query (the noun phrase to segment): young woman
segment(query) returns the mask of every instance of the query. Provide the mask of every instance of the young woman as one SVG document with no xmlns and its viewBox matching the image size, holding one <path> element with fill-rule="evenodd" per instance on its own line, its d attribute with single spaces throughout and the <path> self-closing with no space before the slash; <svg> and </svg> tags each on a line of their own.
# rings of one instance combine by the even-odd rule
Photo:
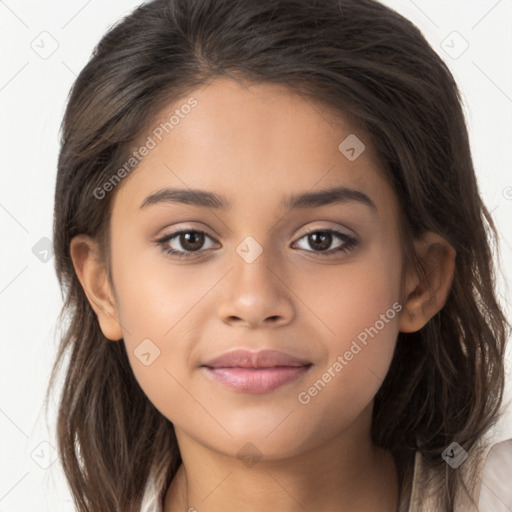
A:
<svg viewBox="0 0 512 512">
<path fill-rule="evenodd" d="M 74 85 L 64 118 L 55 199 L 55 263 L 69 317 L 52 377 L 69 354 L 57 425 L 58 447 L 78 512 L 297 511 L 401 512 L 495 510 L 507 505 L 506 474 L 512 472 L 511 441 L 490 436 L 502 405 L 505 343 L 509 330 L 494 291 L 493 252 L 494 224 L 478 192 L 458 89 L 449 70 L 413 24 L 374 0 L 153 0 L 123 19 L 104 36 Z"/>
</svg>

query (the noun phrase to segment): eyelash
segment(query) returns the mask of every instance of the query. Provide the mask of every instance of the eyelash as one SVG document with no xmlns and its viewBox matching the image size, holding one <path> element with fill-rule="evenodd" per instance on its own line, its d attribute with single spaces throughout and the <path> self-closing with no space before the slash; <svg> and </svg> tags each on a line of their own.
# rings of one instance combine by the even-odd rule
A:
<svg viewBox="0 0 512 512">
<path fill-rule="evenodd" d="M 358 241 L 354 238 L 344 233 L 329 228 L 327 229 L 314 229 L 303 234 L 298 240 L 300 240 L 309 235 L 315 233 L 329 233 L 345 242 L 340 247 L 326 251 L 306 251 L 309 252 L 317 253 L 320 255 L 315 257 L 334 257 L 341 253 L 346 253 L 352 250 L 358 245 Z M 208 234 L 201 230 L 185 228 L 181 228 L 155 241 L 161 248 L 163 252 L 169 255 L 174 256 L 180 259 L 186 259 L 195 258 L 194 254 L 197 253 L 204 252 L 202 250 L 194 251 L 179 251 L 169 248 L 167 243 L 181 234 L 186 233 L 199 233 L 211 238 Z"/>
</svg>

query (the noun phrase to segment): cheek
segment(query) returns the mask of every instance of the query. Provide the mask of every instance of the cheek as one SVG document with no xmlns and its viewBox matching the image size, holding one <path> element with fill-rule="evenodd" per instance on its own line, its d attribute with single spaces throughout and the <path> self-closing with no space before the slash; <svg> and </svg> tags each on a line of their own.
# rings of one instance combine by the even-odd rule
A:
<svg viewBox="0 0 512 512">
<path fill-rule="evenodd" d="M 313 301 L 310 309 L 321 312 L 321 319 L 330 332 L 322 339 L 327 351 L 313 378 L 308 382 L 309 388 L 303 388 L 304 394 L 298 402 L 312 404 L 321 409 L 330 403 L 340 416 L 354 417 L 371 401 L 384 379 L 392 359 L 398 333 L 399 318 L 402 307 L 399 301 L 401 270 L 401 257 L 397 246 L 382 244 L 350 264 L 339 267 L 326 281 L 326 285 L 317 289 L 319 293 L 308 295 Z"/>
<path fill-rule="evenodd" d="M 118 311 L 122 325 L 133 340 L 153 337 L 160 339 L 172 336 L 181 321 L 201 298 L 206 294 L 214 281 L 205 268 L 189 265 L 179 265 L 168 260 L 158 247 L 153 247 L 148 244 L 144 245 L 136 239 L 129 241 L 119 237 L 116 249 L 119 258 L 113 250 L 114 269 L 113 276 L 119 300 Z"/>
<path fill-rule="evenodd" d="M 318 432 L 318 424 L 322 424 L 322 435 L 327 438 L 354 423 L 371 403 L 382 384 L 387 373 L 392 359 L 397 337 L 399 304 L 389 305 L 385 301 L 381 304 L 374 304 L 366 310 L 366 315 L 355 309 L 354 315 L 350 317 L 350 310 L 341 315 L 337 325 L 337 334 L 324 342 L 328 346 L 326 362 L 317 366 L 315 372 L 301 388 L 296 397 L 299 409 L 297 417 L 302 416 L 301 428 L 306 432 Z"/>
<path fill-rule="evenodd" d="M 315 285 L 312 286 L 311 277 L 305 276 L 301 288 L 308 291 L 307 295 L 304 293 L 311 310 L 319 313 L 318 315 L 331 335 L 329 345 L 341 350 L 345 347 L 347 340 L 355 338 L 363 331 L 378 322 L 381 331 L 385 325 L 387 334 L 391 325 L 397 330 L 398 307 L 392 305 L 400 301 L 401 265 L 401 253 L 396 245 L 383 243 L 373 244 L 372 248 L 347 263 L 331 268 L 322 276 L 315 278 Z"/>
<path fill-rule="evenodd" d="M 169 368 L 168 360 L 177 357 L 179 353 L 179 345 L 166 343 L 173 333 L 172 329 L 180 310 L 179 301 L 169 300 L 169 285 L 166 281 L 165 274 L 148 259 L 148 250 L 137 246 L 135 242 L 119 236 L 112 243 L 113 277 L 116 290 L 118 315 L 123 331 L 123 337 L 129 361 L 138 382 L 148 397 L 158 409 L 161 404 L 156 403 L 162 395 L 174 393 L 172 377 L 166 372 Z"/>
<path fill-rule="evenodd" d="M 176 412 L 183 416 L 183 410 L 190 407 L 190 398 L 186 381 L 193 362 L 191 355 L 196 345 L 196 340 L 201 338 L 199 316 L 207 314 L 205 304 L 209 292 L 218 279 L 207 266 L 177 265 L 169 264 L 164 255 L 159 256 L 159 249 L 139 247 L 136 251 L 136 242 L 126 243 L 123 253 L 123 240 L 118 240 L 117 255 L 113 250 L 114 270 L 114 281 L 118 298 L 118 314 L 124 333 L 124 340 L 130 364 L 136 379 L 150 401 L 170 420 L 174 422 Z M 214 309 L 215 303 L 207 303 Z M 131 247 L 131 251 L 127 252 L 126 247 Z"/>
</svg>

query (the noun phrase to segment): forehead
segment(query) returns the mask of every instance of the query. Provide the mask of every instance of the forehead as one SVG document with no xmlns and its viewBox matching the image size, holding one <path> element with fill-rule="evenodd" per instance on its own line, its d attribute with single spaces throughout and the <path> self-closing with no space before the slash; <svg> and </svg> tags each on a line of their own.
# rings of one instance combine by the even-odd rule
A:
<svg viewBox="0 0 512 512">
<path fill-rule="evenodd" d="M 367 135 L 349 124 L 341 115 L 319 101 L 295 94 L 284 86 L 272 84 L 255 84 L 224 79 L 218 79 L 191 92 L 180 100 L 162 110 L 147 130 L 141 134 L 134 148 L 140 148 L 150 136 L 154 143 L 135 169 L 121 184 L 116 192 L 116 208 L 137 210 L 148 196 L 166 187 L 198 189 L 221 193 L 229 199 L 232 209 L 284 207 L 284 198 L 298 193 L 342 185 L 358 190 L 370 196 L 377 196 L 376 201 L 391 201 L 393 197 Z M 160 127 L 160 139 L 155 136 L 155 130 Z M 193 104 L 193 108 L 181 108 Z M 169 121 L 173 117 L 172 129 Z M 168 126 L 162 133 L 162 126 Z"/>
</svg>

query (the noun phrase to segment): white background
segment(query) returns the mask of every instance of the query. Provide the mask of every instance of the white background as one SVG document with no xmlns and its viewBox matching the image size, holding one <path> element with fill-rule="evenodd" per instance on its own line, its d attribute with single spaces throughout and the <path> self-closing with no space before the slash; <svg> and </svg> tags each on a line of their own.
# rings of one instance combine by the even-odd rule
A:
<svg viewBox="0 0 512 512">
<path fill-rule="evenodd" d="M 75 78 L 86 63 L 95 45 L 110 26 L 140 3 L 132 0 L 57 0 L 41 2 L 18 0 L 0 0 L 0 43 L 2 50 L 0 77 L 1 160 L 0 217 L 2 236 L 0 287 L 1 335 L 0 386 L 0 512 L 68 512 L 73 510 L 69 492 L 58 461 L 54 462 L 54 428 L 55 403 L 50 411 L 48 425 L 43 414 L 42 401 L 57 344 L 54 328 L 62 301 L 51 257 L 44 263 L 31 250 L 43 237 L 52 238 L 53 200 L 57 161 L 59 128 L 69 90 Z M 483 199 L 492 213 L 502 237 L 499 283 L 500 298 L 510 319 L 512 301 L 506 283 L 511 281 L 512 258 L 510 222 L 512 218 L 512 35 L 512 0 L 384 0 L 385 4 L 395 9 L 415 23 L 452 70 L 463 94 L 475 165 Z M 510 407 L 498 431 L 512 437 L 512 415 Z M 41 58 L 33 48 L 50 48 L 59 45 L 49 58 Z M 508 399 L 512 397 L 509 378 Z M 466 43 L 470 46 L 459 56 Z"/>
</svg>

